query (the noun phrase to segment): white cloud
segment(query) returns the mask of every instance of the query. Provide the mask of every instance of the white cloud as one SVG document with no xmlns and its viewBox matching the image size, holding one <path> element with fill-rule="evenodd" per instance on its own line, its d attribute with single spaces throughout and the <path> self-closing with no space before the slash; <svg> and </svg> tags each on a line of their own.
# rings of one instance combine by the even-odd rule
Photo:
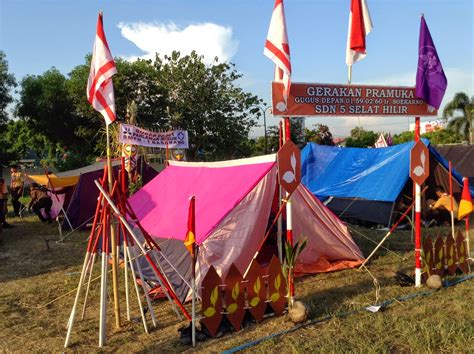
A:
<svg viewBox="0 0 474 354">
<path fill-rule="evenodd" d="M 168 24 L 156 23 L 147 23 L 139 22 L 137 23 L 119 23 L 118 27 L 121 31 L 122 36 L 135 44 L 139 48 L 146 54 L 135 56 L 130 56 L 129 59 L 144 58 L 149 59 L 154 57 L 156 52 L 161 55 L 170 54 L 173 50 L 180 51 L 182 55 L 190 54 L 194 50 L 199 54 L 204 56 L 204 61 L 211 64 L 216 56 L 222 61 L 228 61 L 235 55 L 238 46 L 238 42 L 233 36 L 233 32 L 231 27 L 226 27 L 211 23 L 204 23 L 188 25 L 187 27 L 181 28 L 172 22 Z"/>
</svg>

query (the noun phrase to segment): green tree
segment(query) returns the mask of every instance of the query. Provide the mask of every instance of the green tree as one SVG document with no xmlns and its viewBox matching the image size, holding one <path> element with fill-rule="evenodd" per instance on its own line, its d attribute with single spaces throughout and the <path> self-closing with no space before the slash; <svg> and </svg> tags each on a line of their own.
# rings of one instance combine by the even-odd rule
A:
<svg viewBox="0 0 474 354">
<path fill-rule="evenodd" d="M 451 128 L 455 131 L 461 133 L 464 139 L 472 144 L 474 143 L 473 138 L 473 129 L 474 103 L 474 95 L 470 99 L 467 94 L 463 92 L 458 92 L 450 102 L 445 107 L 443 111 L 443 118 L 448 119 L 449 117 L 448 128 Z"/>
<path fill-rule="evenodd" d="M 235 82 L 243 76 L 235 70 L 234 64 L 216 62 L 211 65 L 206 65 L 203 61 L 203 57 L 198 55 L 194 52 L 182 57 L 178 52 L 174 52 L 169 56 L 161 58 L 157 55 L 154 65 L 159 75 L 159 81 L 168 94 L 167 100 L 168 124 L 161 129 L 166 129 L 178 127 L 188 130 L 190 143 L 188 155 L 192 159 L 204 157 L 208 159 L 231 158 L 251 155 L 251 151 L 248 136 L 250 129 L 257 124 L 254 118 L 255 105 L 261 103 L 258 97 L 243 91 Z"/>
<path fill-rule="evenodd" d="M 17 106 L 17 113 L 20 118 L 24 120 L 30 129 L 38 134 L 42 134 L 54 145 L 59 144 L 60 146 L 83 156 L 88 156 L 91 151 L 91 146 L 90 141 L 82 138 L 79 133 L 81 125 L 85 122 L 83 118 L 76 114 L 75 106 L 69 94 L 67 87 L 67 78 L 56 69 L 52 68 L 41 75 L 35 76 L 28 76 L 23 79 L 21 83 L 21 92 L 19 102 Z"/>
<path fill-rule="evenodd" d="M 333 138 L 328 126 L 320 123 L 316 124 L 315 123 L 315 128 L 311 130 L 309 129 L 305 129 L 305 138 L 307 142 L 313 142 L 317 144 L 322 145 L 334 146 Z"/>
<path fill-rule="evenodd" d="M 414 132 L 412 131 L 404 131 L 406 132 L 402 132 L 399 134 L 395 134 L 393 137 L 393 145 L 396 145 L 412 141 L 414 141 Z"/>
<path fill-rule="evenodd" d="M 34 151 L 39 159 L 51 159 L 55 158 L 57 146 L 52 142 L 43 134 L 33 130 L 25 120 L 17 120 L 15 121 L 11 121 L 6 125 L 5 136 L 5 140 L 8 146 L 8 151 L 18 157 L 24 156 L 30 150 Z"/>
<path fill-rule="evenodd" d="M 16 87 L 16 81 L 14 76 L 8 70 L 8 64 L 5 53 L 0 50 L 0 126 L 8 121 L 8 116 L 6 111 L 7 105 L 13 102 L 13 98 L 10 92 L 12 88 Z"/>
<path fill-rule="evenodd" d="M 462 136 L 454 130 L 447 128 L 449 129 L 442 129 L 420 135 L 423 138 L 429 139 L 432 144 L 438 145 L 447 144 L 458 143 L 462 142 Z M 400 144 L 412 141 L 414 141 L 414 131 L 406 131 L 399 134 L 394 135 L 393 140 L 394 145 Z"/>
<path fill-rule="evenodd" d="M 351 130 L 351 135 L 346 141 L 346 147 L 358 147 L 365 148 L 373 146 L 378 138 L 378 134 L 372 131 L 367 131 L 360 127 L 357 127 Z"/>
</svg>

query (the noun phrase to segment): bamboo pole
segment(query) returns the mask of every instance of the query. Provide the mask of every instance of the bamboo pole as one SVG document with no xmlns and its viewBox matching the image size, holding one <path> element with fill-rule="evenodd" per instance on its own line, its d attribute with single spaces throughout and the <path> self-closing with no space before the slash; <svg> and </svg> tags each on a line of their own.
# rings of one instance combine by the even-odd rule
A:
<svg viewBox="0 0 474 354">
<path fill-rule="evenodd" d="M 164 284 L 167 291 L 169 291 L 171 296 L 175 302 L 180 308 L 183 313 L 188 320 L 191 320 L 191 317 L 183 305 L 169 285 L 165 280 L 163 276 L 148 253 L 139 241 L 132 228 L 125 218 L 120 212 L 115 204 L 105 190 L 100 185 L 96 179 L 94 182 L 106 199 L 109 204 L 115 212 L 117 216 L 127 229 L 132 238 L 138 247 L 149 263 L 154 272 L 157 277 L 161 278 Z"/>
<path fill-rule="evenodd" d="M 90 253 L 91 252 L 86 252 L 86 254 L 84 260 L 80 278 L 73 307 L 68 321 L 67 328 L 67 332 L 65 341 L 64 348 L 68 348 L 71 333 L 75 317 L 76 311 L 77 306 L 84 280 L 86 268 L 89 261 Z"/>
<path fill-rule="evenodd" d="M 136 274 L 133 266 L 132 259 L 128 245 L 126 245 L 125 248 L 125 252 L 128 253 L 128 258 L 130 263 L 130 267 L 133 279 L 134 279 L 134 285 L 138 303 L 142 320 L 145 331 L 148 335 L 149 332 L 142 303 L 141 300 L 141 296 L 139 290 L 138 285 L 135 279 L 136 279 Z"/>
<path fill-rule="evenodd" d="M 105 344 L 106 338 L 106 322 L 107 288 L 107 257 L 108 253 L 107 234 L 107 210 L 108 208 L 104 200 L 104 216 L 102 221 L 104 226 L 102 229 L 101 269 L 101 289 L 100 293 L 99 334 L 99 347 L 103 347 Z"/>
<path fill-rule="evenodd" d="M 98 235 L 96 235 L 94 240 L 95 226 L 98 222 L 99 212 L 99 205 L 103 198 L 104 197 L 99 197 L 99 201 L 96 210 L 94 218 L 94 226 L 89 236 L 88 246 L 87 247 L 83 265 L 74 303 L 68 322 L 67 327 L 67 332 L 64 347 L 66 348 L 68 347 L 71 333 L 75 317 L 77 305 L 83 284 L 86 272 L 86 269 L 89 262 L 90 255 L 93 249 L 95 239 L 98 240 Z"/>
<path fill-rule="evenodd" d="M 145 297 L 150 313 L 152 320 L 153 326 L 156 328 L 157 325 L 153 307 L 147 290 L 145 285 L 145 281 L 143 275 L 140 263 L 136 258 L 134 253 L 135 251 L 133 247 L 131 248 L 129 247 L 129 257 L 135 259 L 135 265 L 137 269 L 142 288 L 143 288 L 144 293 Z"/>
<path fill-rule="evenodd" d="M 110 229 L 111 246 L 112 260 L 112 278 L 113 290 L 114 306 L 115 322 L 116 328 L 121 328 L 120 317 L 120 309 L 118 289 L 118 264 L 117 249 L 117 245 L 114 227 L 111 222 Z M 106 149 L 107 153 L 108 179 L 108 183 L 109 191 L 112 191 L 113 187 L 113 173 L 111 159 L 110 139 L 109 124 L 106 124 L 106 133 L 107 145 Z"/>
</svg>

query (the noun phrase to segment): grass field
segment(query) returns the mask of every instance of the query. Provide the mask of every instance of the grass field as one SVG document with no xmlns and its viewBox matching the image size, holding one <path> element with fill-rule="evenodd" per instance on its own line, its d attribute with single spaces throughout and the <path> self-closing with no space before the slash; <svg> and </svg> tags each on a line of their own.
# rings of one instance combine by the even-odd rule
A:
<svg viewBox="0 0 474 354">
<path fill-rule="evenodd" d="M 14 228 L 3 230 L 0 248 L 0 352 L 20 351 L 62 352 L 67 321 L 73 302 L 73 293 L 49 304 L 54 299 L 74 289 L 77 284 L 85 250 L 87 233 L 75 233 L 63 244 L 56 244 L 58 232 L 55 226 L 41 224 L 32 217 L 12 221 Z M 366 352 L 474 352 L 474 281 L 470 280 L 425 296 L 404 302 L 395 301 L 384 310 L 374 314 L 367 311 L 336 317 L 322 323 L 308 326 L 252 347 L 250 351 L 262 353 L 273 352 L 287 353 L 310 352 L 341 352 L 345 351 Z M 372 276 L 366 271 L 350 270 L 299 278 L 296 285 L 297 297 L 309 305 L 311 320 L 363 308 L 376 302 L 376 293 L 372 275 L 379 282 L 378 303 L 425 290 L 399 286 L 394 279 L 394 272 L 401 271 L 410 274 L 413 270 L 413 256 L 410 232 L 399 231 L 389 238 L 385 246 L 392 252 L 382 249 L 368 266 Z M 178 321 L 167 302 L 157 302 L 155 308 L 159 324 L 149 335 L 145 334 L 139 321 L 137 308 L 132 306 L 133 323 L 127 323 L 119 330 L 114 330 L 112 316 L 108 320 L 108 342 L 103 351 L 142 352 L 174 352 L 191 351 L 218 352 L 294 326 L 283 317 L 269 318 L 262 323 L 223 337 L 201 343 L 194 350 L 179 343 L 178 328 L 186 323 Z M 98 351 L 98 297 L 99 283 L 95 282 L 91 289 L 92 296 L 84 320 L 75 322 L 70 351 Z M 383 232 L 354 227 L 353 237 L 366 255 L 374 248 L 373 242 L 385 236 Z M 446 233 L 444 229 L 429 229 L 429 234 Z M 109 300 L 108 314 L 112 314 L 112 306 Z M 99 274 L 96 268 L 94 276 Z"/>
</svg>

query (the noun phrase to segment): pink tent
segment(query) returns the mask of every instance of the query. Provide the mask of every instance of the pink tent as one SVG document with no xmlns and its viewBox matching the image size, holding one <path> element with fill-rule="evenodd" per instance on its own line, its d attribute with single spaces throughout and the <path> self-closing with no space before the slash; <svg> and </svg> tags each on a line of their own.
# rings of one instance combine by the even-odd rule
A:
<svg viewBox="0 0 474 354">
<path fill-rule="evenodd" d="M 190 279 L 190 258 L 183 244 L 187 229 L 189 198 L 194 195 L 196 199 L 196 237 L 199 248 L 197 267 L 197 279 L 198 285 L 212 263 L 220 275 L 225 275 L 233 262 L 240 271 L 244 273 L 263 239 L 269 221 L 272 204 L 277 186 L 277 175 L 276 154 L 254 158 L 210 163 L 192 163 L 171 161 L 169 166 L 130 199 L 132 207 L 145 230 L 157 240 L 167 260 L 159 259 L 161 265 L 178 294 L 184 299 L 189 294 L 185 279 Z M 308 246 L 300 256 L 296 271 L 302 273 L 322 272 L 353 267 L 359 264 L 363 257 L 344 224 L 310 193 L 301 184 L 293 195 L 294 219 L 294 234 L 296 239 L 303 236 L 308 238 Z M 176 276 L 176 271 L 181 274 L 182 278 Z"/>
</svg>

